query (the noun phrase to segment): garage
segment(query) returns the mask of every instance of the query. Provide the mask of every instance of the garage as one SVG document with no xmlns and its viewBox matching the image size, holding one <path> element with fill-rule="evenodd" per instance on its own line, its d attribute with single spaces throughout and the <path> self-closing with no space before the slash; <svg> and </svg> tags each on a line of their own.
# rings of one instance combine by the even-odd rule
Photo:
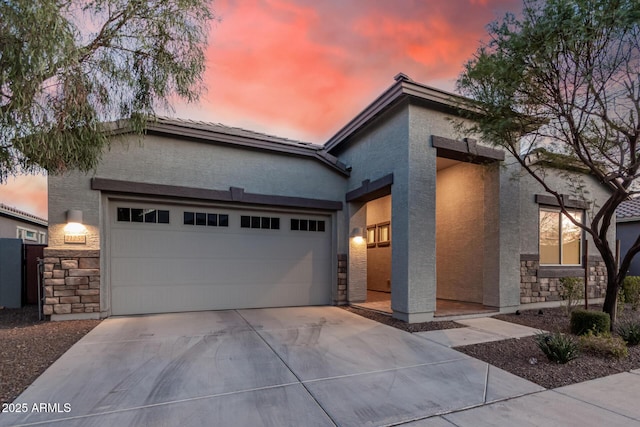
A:
<svg viewBox="0 0 640 427">
<path fill-rule="evenodd" d="M 111 200 L 108 205 L 109 219 L 108 247 L 110 261 L 109 276 L 112 314 L 117 315 L 245 308 L 320 305 L 331 303 L 332 265 L 331 216 L 301 211 L 259 210 L 220 206 L 175 205 L 159 203 Z"/>
</svg>

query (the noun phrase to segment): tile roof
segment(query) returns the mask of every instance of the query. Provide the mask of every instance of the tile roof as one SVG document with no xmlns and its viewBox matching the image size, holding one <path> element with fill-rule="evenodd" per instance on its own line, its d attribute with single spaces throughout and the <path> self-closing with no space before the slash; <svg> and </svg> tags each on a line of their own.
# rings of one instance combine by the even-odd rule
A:
<svg viewBox="0 0 640 427">
<path fill-rule="evenodd" d="M 345 175 L 349 175 L 349 171 L 345 165 L 327 151 L 324 146 L 271 135 L 235 127 L 214 123 L 177 118 L 161 117 L 156 117 L 147 121 L 146 128 L 148 133 L 156 133 L 191 138 L 202 141 L 214 143 L 230 144 L 255 149 L 314 158 Z M 115 134 L 128 132 L 128 122 L 125 120 L 109 123 L 109 130 Z"/>
<path fill-rule="evenodd" d="M 24 220 L 44 226 L 48 226 L 48 222 L 47 220 L 26 212 L 10 206 L 0 203 L 0 214 L 11 217 Z"/>
<path fill-rule="evenodd" d="M 635 198 L 622 202 L 618 207 L 616 211 L 616 216 L 617 220 L 621 220 L 633 218 L 637 218 L 640 219 L 640 196 L 639 198 Z"/>
</svg>

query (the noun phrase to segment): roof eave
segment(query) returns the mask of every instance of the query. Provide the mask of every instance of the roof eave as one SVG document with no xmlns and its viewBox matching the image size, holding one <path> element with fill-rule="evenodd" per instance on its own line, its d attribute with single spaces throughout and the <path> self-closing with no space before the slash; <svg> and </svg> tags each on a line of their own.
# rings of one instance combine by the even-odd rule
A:
<svg viewBox="0 0 640 427">
<path fill-rule="evenodd" d="M 474 113 L 469 100 L 461 96 L 443 91 L 416 82 L 401 74 L 396 77 L 396 82 L 369 105 L 353 119 L 349 122 L 327 141 L 324 146 L 327 151 L 331 151 L 340 145 L 352 135 L 401 100 L 407 97 L 411 99 L 419 100 L 440 108 L 443 108 L 452 113 L 458 115 L 461 110 L 467 110 Z"/>
<path fill-rule="evenodd" d="M 348 177 L 349 172 L 344 164 L 340 163 L 337 158 L 329 154 L 326 149 L 319 145 L 308 144 L 307 146 L 290 144 L 279 141 L 277 137 L 261 134 L 261 138 L 221 131 L 180 124 L 160 118 L 155 120 L 149 120 L 146 127 L 146 132 L 150 134 L 167 135 L 213 143 L 220 143 L 238 146 L 252 149 L 298 156 L 314 158 L 334 170 Z M 132 131 L 125 120 L 111 124 L 109 131 L 114 135 L 127 133 Z"/>
</svg>

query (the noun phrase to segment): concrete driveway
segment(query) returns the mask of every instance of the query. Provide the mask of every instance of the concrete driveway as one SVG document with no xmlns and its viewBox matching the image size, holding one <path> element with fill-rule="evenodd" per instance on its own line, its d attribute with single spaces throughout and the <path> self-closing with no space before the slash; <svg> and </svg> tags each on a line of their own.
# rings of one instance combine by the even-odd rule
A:
<svg viewBox="0 0 640 427">
<path fill-rule="evenodd" d="M 5 413 L 0 416 L 0 425 L 107 426 L 369 426 L 392 425 L 413 421 L 446 422 L 441 419 L 423 420 L 427 417 L 541 391 L 541 387 L 434 342 L 360 317 L 335 307 L 305 307 L 168 314 L 107 319 L 75 345 L 30 386 L 14 403 L 27 405 L 27 413 Z M 45 412 L 34 411 L 33 403 Z"/>
</svg>

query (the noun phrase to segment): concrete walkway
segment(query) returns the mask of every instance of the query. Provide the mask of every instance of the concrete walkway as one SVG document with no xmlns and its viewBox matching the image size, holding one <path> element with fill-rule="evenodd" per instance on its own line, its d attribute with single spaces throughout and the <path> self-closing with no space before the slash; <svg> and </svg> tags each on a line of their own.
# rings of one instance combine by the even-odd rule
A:
<svg viewBox="0 0 640 427">
<path fill-rule="evenodd" d="M 534 335 L 541 332 L 540 330 L 488 317 L 483 318 L 476 318 L 456 321 L 456 323 L 462 324 L 468 327 L 415 333 L 415 335 L 448 347 L 456 347 L 487 342 L 503 340 L 513 338 L 519 338 Z"/>
<path fill-rule="evenodd" d="M 442 341 L 437 335 L 411 334 L 368 320 L 333 306 L 169 314 L 107 319 L 64 354 L 15 401 L 28 411 L 0 414 L 0 427 L 13 426 L 133 426 L 392 426 L 396 425 L 437 427 L 496 426 L 640 426 L 640 370 L 555 389 L 548 390 L 449 348 L 455 340 Z M 504 337 L 534 333 L 493 319 L 473 319 L 462 321 L 471 326 L 454 331 Z M 462 334 L 455 342 L 470 343 Z"/>
<path fill-rule="evenodd" d="M 537 427 L 563 427 L 572 426 L 581 427 L 592 426 L 625 427 L 640 426 L 640 408 L 638 404 L 638 396 L 640 396 L 640 370 L 636 370 L 559 388 L 536 393 L 504 401 L 404 424 L 405 426 L 420 427 Z"/>
</svg>

